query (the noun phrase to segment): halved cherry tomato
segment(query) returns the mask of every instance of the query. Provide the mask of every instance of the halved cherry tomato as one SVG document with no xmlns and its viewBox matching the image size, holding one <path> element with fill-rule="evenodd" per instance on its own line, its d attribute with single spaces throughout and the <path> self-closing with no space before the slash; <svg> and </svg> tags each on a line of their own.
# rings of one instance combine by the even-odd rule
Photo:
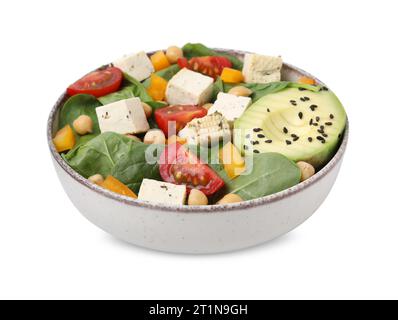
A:
<svg viewBox="0 0 398 320">
<path fill-rule="evenodd" d="M 78 94 L 90 94 L 96 97 L 100 97 L 116 91 L 118 90 L 122 82 L 123 74 L 121 70 L 115 67 L 110 67 L 103 69 L 92 72 L 86 75 L 71 85 L 67 89 L 67 93 L 72 96 Z"/>
<path fill-rule="evenodd" d="M 201 160 L 179 143 L 167 145 L 160 157 L 159 162 L 160 167 L 159 168 L 161 177 L 164 181 L 180 185 L 185 184 L 189 193 L 191 189 L 198 189 L 208 196 L 215 193 L 224 186 L 224 181 L 206 164 L 201 161 Z"/>
<path fill-rule="evenodd" d="M 178 65 L 182 68 L 187 68 L 193 71 L 199 72 L 206 75 L 214 78 L 215 79 L 221 75 L 222 71 L 225 67 L 232 68 L 232 63 L 228 58 L 220 56 L 206 56 L 202 57 L 192 57 L 189 61 L 185 58 L 178 59 Z"/>
<path fill-rule="evenodd" d="M 205 108 L 193 105 L 174 105 L 158 109 L 154 112 L 156 122 L 159 127 L 167 136 L 171 136 L 176 134 L 190 121 L 195 118 L 199 118 L 203 117 L 207 114 L 207 110 Z"/>
</svg>

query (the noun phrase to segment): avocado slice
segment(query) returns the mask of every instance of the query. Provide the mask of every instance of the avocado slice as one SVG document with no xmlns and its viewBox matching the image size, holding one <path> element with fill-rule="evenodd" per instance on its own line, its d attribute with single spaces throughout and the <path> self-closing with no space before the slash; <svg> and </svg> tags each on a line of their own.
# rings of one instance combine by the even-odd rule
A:
<svg viewBox="0 0 398 320">
<path fill-rule="evenodd" d="M 309 91 L 303 88 L 288 88 L 278 92 L 266 95 L 250 106 L 234 124 L 234 144 L 245 154 L 252 152 L 256 153 L 275 152 L 280 153 L 294 161 L 306 161 L 318 169 L 327 163 L 334 154 L 337 148 L 346 124 L 346 114 L 342 105 L 334 93 L 324 87 L 318 92 Z"/>
</svg>

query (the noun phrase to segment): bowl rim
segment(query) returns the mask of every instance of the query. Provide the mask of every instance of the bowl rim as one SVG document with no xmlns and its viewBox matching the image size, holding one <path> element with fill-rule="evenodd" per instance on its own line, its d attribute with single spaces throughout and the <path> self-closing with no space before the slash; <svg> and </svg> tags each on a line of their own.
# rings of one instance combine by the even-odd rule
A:
<svg viewBox="0 0 398 320">
<path fill-rule="evenodd" d="M 130 206 L 163 211 L 185 213 L 218 213 L 224 211 L 230 211 L 246 209 L 260 206 L 283 200 L 315 184 L 325 177 L 341 160 L 345 152 L 347 146 L 349 133 L 349 124 L 347 120 L 343 138 L 338 149 L 335 154 L 323 168 L 308 179 L 294 186 L 276 193 L 262 197 L 237 203 L 201 206 L 179 205 L 168 205 L 138 200 L 109 191 L 91 182 L 69 166 L 67 163 L 56 150 L 53 141 L 53 125 L 59 108 L 67 97 L 66 91 L 58 99 L 52 108 L 49 115 L 47 123 L 47 140 L 50 152 L 55 161 L 60 167 L 64 171 L 76 181 L 85 187 L 101 195 L 116 201 L 121 202 Z M 320 85 L 324 85 L 324 83 L 309 73 L 299 68 L 284 62 L 283 66 L 316 80 Z M 214 50 L 224 53 L 231 53 L 238 56 L 247 53 L 247 51 L 214 48 Z"/>
</svg>

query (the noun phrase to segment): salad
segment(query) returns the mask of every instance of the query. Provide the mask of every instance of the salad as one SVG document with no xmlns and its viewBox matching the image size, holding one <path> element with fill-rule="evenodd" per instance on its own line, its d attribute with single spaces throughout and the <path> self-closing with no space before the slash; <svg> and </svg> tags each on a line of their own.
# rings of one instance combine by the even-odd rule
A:
<svg viewBox="0 0 398 320">
<path fill-rule="evenodd" d="M 301 77 L 294 82 L 281 80 L 282 58 L 278 57 L 247 53 L 243 59 L 231 54 L 215 51 L 201 44 L 188 43 L 181 48 L 173 46 L 150 55 L 143 52 L 127 55 L 86 75 L 67 88 L 67 99 L 60 109 L 58 130 L 53 139 L 55 148 L 73 169 L 93 183 L 118 194 L 144 201 L 176 205 L 212 205 L 246 201 L 275 193 L 293 186 L 311 177 L 332 158 L 338 147 L 346 125 L 346 115 L 343 107 L 334 93 L 311 78 Z"/>
</svg>

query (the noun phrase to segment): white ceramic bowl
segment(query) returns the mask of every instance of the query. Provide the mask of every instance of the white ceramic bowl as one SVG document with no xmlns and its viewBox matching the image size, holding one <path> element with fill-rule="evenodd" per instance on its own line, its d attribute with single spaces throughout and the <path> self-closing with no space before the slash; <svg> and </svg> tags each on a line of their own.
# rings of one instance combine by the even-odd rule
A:
<svg viewBox="0 0 398 320">
<path fill-rule="evenodd" d="M 67 97 L 63 94 L 52 109 L 48 120 L 47 137 L 54 166 L 63 187 L 73 204 L 88 220 L 115 237 L 139 246 L 162 251 L 182 253 L 214 253 L 236 250 L 261 244 L 289 232 L 310 217 L 322 203 L 332 188 L 341 166 L 348 139 L 348 124 L 341 144 L 335 155 L 326 166 L 309 179 L 295 186 L 272 195 L 236 204 L 205 206 L 170 206 L 142 202 L 107 191 L 91 183 L 68 166 L 55 149 L 52 138 L 57 129 L 59 109 Z M 315 78 L 306 72 L 285 63 L 282 70 L 282 80 L 294 80 L 303 75 Z M 243 52 L 230 50 L 216 49 L 220 51 L 226 51 L 242 57 Z"/>
</svg>

